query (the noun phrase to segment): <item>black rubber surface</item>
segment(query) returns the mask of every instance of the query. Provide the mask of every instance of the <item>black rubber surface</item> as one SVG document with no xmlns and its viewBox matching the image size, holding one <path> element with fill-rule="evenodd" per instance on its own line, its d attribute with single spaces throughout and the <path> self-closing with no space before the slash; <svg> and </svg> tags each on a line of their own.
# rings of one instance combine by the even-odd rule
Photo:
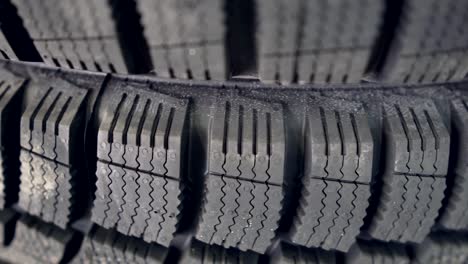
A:
<svg viewBox="0 0 468 264">
<path fill-rule="evenodd" d="M 468 73 L 468 55 L 467 51 L 468 35 L 465 27 L 467 16 L 468 5 L 467 1 L 453 0 L 445 1 L 405 0 L 403 4 L 403 8 L 400 21 L 397 26 L 394 42 L 388 57 L 389 61 L 384 68 L 384 78 L 389 81 L 396 82 L 423 83 L 442 82 L 457 79 L 466 78 Z"/>
<path fill-rule="evenodd" d="M 82 262 L 106 258 L 140 262 L 168 263 L 190 261 L 198 263 L 279 261 L 319 261 L 330 264 L 348 257 L 357 263 L 371 259 L 392 259 L 397 263 L 416 261 L 428 254 L 424 249 L 439 240 L 464 245 L 466 226 L 464 174 L 465 142 L 466 83 L 407 87 L 363 85 L 358 88 L 347 86 L 325 89 L 313 86 L 290 89 L 253 82 L 225 82 L 223 88 L 212 82 L 170 82 L 152 77 L 124 76 L 60 69 L 3 60 L 0 65 L 2 85 L 2 155 L 5 168 L 2 172 L 5 222 L 12 226 L 22 216 L 15 229 L 47 228 L 68 234 L 53 258 Z M 11 247 L 20 252 L 25 251 L 15 245 L 22 232 L 4 232 Z M 458 258 L 465 258 L 461 249 Z"/>
<path fill-rule="evenodd" d="M 332 0 L 328 1 L 314 0 L 203 0 L 199 1 L 175 0 L 79 0 L 48 0 L 44 3 L 31 0 L 5 0 L 2 4 L 0 23 L 0 57 L 7 59 L 20 59 L 26 61 L 41 61 L 54 66 L 103 72 L 136 73 L 150 73 L 165 78 L 209 80 L 225 80 L 235 76 L 246 75 L 259 79 L 265 82 L 334 84 L 359 83 L 365 80 L 399 83 L 431 83 L 467 79 L 468 69 L 468 33 L 465 26 L 468 21 L 468 5 L 465 0 L 430 1 L 420 0 Z"/>
<path fill-rule="evenodd" d="M 225 17 L 223 1 L 217 0 L 187 1 L 160 0 L 156 1 L 148 0 L 137 1 L 137 6 L 144 29 L 144 35 L 147 41 L 154 70 L 160 77 L 206 79 L 222 80 L 226 78 L 225 31 Z"/>
<path fill-rule="evenodd" d="M 345 0 L 333 1 L 308 1 L 296 0 L 292 1 L 278 0 L 273 1 L 261 0 L 257 3 L 258 30 L 257 35 L 259 76 L 262 80 L 273 81 L 279 81 L 283 83 L 297 82 L 332 83 L 355 83 L 360 81 L 364 74 L 372 52 L 372 47 L 382 24 L 385 1 L 349 1 Z"/>
<path fill-rule="evenodd" d="M 78 0 L 7 0 L 0 2 L 0 213 L 1 261 L 25 263 L 112 262 L 139 263 L 468 263 L 467 233 L 468 229 L 468 132 L 466 128 L 468 107 L 468 30 L 468 5 L 466 1 L 380 0 L 271 0 Z"/>
<path fill-rule="evenodd" d="M 6 39 L 4 34 L 2 33 L 4 32 L 0 32 L 0 55 L 2 59 L 8 59 L 13 60 L 17 59 L 17 58 L 10 45 Z"/>
</svg>

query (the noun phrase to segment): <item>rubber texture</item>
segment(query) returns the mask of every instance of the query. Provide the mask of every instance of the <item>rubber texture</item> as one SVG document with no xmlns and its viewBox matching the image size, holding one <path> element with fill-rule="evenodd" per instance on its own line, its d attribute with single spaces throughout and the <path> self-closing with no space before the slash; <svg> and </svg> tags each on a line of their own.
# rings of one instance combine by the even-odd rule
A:
<svg viewBox="0 0 468 264">
<path fill-rule="evenodd" d="M 409 255 L 407 251 L 404 246 L 400 245 L 384 244 L 378 242 L 372 241 L 374 242 L 360 242 L 355 245 L 351 250 L 346 258 L 346 263 L 386 263 L 403 264 L 410 263 Z"/>
<path fill-rule="evenodd" d="M 390 86 L 362 85 L 358 88 L 344 86 L 331 89 L 298 86 L 292 89 L 252 82 L 225 82 L 223 88 L 212 82 L 181 81 L 177 83 L 149 76 L 116 75 L 63 69 L 11 61 L 0 61 L 1 96 L 0 101 L 2 167 L 2 207 L 0 215 L 6 252 L 18 252 L 38 261 L 67 263 L 71 261 L 84 263 L 109 259 L 143 263 L 213 263 L 302 262 L 335 263 L 347 259 L 356 263 L 392 261 L 396 263 L 422 262 L 431 253 L 463 263 L 466 232 L 465 174 L 466 138 L 466 82 L 440 86 Z M 29 255 L 27 247 L 51 244 L 55 248 L 52 255 Z M 38 229 L 34 236 L 44 240 L 41 244 L 28 246 L 23 235 Z M 428 250 L 434 247 L 443 247 L 454 244 L 454 249 Z"/>
<path fill-rule="evenodd" d="M 109 4 L 105 1 L 49 1 L 42 3 L 26 0 L 11 1 L 17 9 L 19 16 L 23 18 L 23 23 L 43 60 L 51 65 L 87 70 L 111 72 L 128 72 L 119 44 L 115 26 L 112 19 L 112 12 Z"/>
<path fill-rule="evenodd" d="M 69 261 L 69 256 L 73 255 L 72 251 L 77 250 L 73 248 L 76 238 L 76 232 L 69 230 L 63 230 L 53 225 L 44 223 L 32 217 L 26 216 L 22 216 L 15 224 L 16 226 L 15 231 L 14 238 L 8 246 L 1 251 L 0 258 L 9 262 L 18 263 L 61 263 Z"/>
<path fill-rule="evenodd" d="M 466 263 L 468 258 L 466 249 L 467 241 L 466 236 L 453 233 L 443 234 L 445 233 L 435 233 L 425 240 L 423 244 L 415 248 L 415 252 L 416 258 L 415 263 Z"/>
<path fill-rule="evenodd" d="M 221 80 L 226 78 L 225 31 L 224 22 L 225 18 L 223 1 L 213 0 L 194 1 L 189 3 L 181 1 L 162 0 L 156 1 L 142 0 L 137 2 L 137 9 L 141 15 L 141 19 L 144 29 L 144 35 L 147 40 L 154 70 L 159 77 L 206 79 Z"/>
<path fill-rule="evenodd" d="M 409 0 L 404 2 L 404 7 L 402 13 L 402 21 L 398 26 L 395 36 L 395 43 L 389 56 L 392 61 L 385 68 L 385 79 L 394 82 L 425 83 L 450 81 L 448 80 L 465 78 L 468 72 L 466 67 L 467 62 L 466 46 L 468 39 L 463 26 L 466 22 L 466 11 L 468 7 L 466 1 L 446 1 L 442 3 L 434 1 Z"/>
<path fill-rule="evenodd" d="M 143 238 L 148 242 L 157 242 L 163 245 L 168 246 L 173 237 L 178 220 L 182 197 L 181 198 L 183 163 L 184 130 L 188 100 L 172 98 L 162 94 L 157 95 L 143 91 L 137 94 L 133 93 L 132 87 L 115 87 L 120 95 L 105 111 L 105 116 L 100 125 L 98 140 L 97 189 L 93 212 L 93 221 L 107 228 L 115 227 L 122 233 Z"/>
<path fill-rule="evenodd" d="M 97 263 L 105 261 L 131 263 L 162 263 L 167 255 L 167 249 L 153 244 L 148 244 L 140 240 L 134 238 L 130 238 L 113 231 L 109 231 L 98 227 L 90 231 L 81 248 L 79 254 L 73 263 Z"/>
<path fill-rule="evenodd" d="M 209 0 L 195 1 L 173 0 L 44 0 L 5 0 L 0 5 L 0 226 L 3 248 L 0 260 L 25 263 L 112 262 L 161 263 L 371 263 L 466 263 L 468 218 L 467 107 L 467 1 L 377 0 L 288 1 L 284 0 Z"/>
<path fill-rule="evenodd" d="M 384 1 L 361 1 L 352 3 L 345 1 L 279 1 L 257 1 L 257 13 L 259 20 L 257 37 L 259 62 L 259 75 L 262 80 L 277 81 L 284 83 L 297 82 L 332 83 L 357 83 L 363 76 L 371 54 L 372 46 L 377 37 L 378 30 L 382 23 Z"/>
<path fill-rule="evenodd" d="M 19 59 L 23 61 L 36 61 L 59 67 L 105 72 L 154 74 L 159 77 L 176 79 L 221 80 L 248 76 L 265 82 L 287 84 L 355 84 L 367 81 L 394 83 L 441 83 L 466 79 L 468 73 L 467 32 L 464 26 L 467 22 L 466 11 L 468 7 L 465 0 L 436 1 L 412 0 L 361 0 L 357 1 L 341 0 L 326 1 L 282 0 L 248 0 L 244 1 L 208 0 L 196 1 L 174 0 L 125 0 L 73 1 L 49 0 L 44 3 L 31 0 L 6 0 L 2 5 L 0 24 L 0 57 L 7 59 Z"/>
</svg>

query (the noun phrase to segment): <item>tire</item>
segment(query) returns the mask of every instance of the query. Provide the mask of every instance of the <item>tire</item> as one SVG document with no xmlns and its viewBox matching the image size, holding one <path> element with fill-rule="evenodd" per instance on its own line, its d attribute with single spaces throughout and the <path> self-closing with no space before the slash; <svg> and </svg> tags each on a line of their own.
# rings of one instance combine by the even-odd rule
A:
<svg viewBox="0 0 468 264">
<path fill-rule="evenodd" d="M 0 98 L 0 236 L 2 240 L 1 261 L 25 263 L 93 263 L 97 262 L 150 263 L 423 263 L 467 263 L 468 173 L 465 160 L 468 155 L 467 41 L 464 26 L 468 5 L 462 0 L 436 1 L 405 0 L 399 1 L 253 1 L 171 1 L 167 0 L 55 1 L 11 0 L 0 3 Z"/>
</svg>

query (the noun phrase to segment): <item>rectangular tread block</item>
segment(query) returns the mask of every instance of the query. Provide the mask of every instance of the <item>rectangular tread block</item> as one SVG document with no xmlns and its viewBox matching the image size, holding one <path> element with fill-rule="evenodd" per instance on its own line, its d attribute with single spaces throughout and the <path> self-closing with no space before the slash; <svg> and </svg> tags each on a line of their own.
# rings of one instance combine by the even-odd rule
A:
<svg viewBox="0 0 468 264">
<path fill-rule="evenodd" d="M 25 80 L 14 76 L 4 71 L 0 71 L 0 210 L 8 207 L 17 201 L 18 197 L 18 187 L 19 185 L 17 171 L 19 164 L 17 160 L 17 156 L 19 151 L 19 127 L 21 107 L 21 100 L 22 92 L 24 88 Z"/>
<path fill-rule="evenodd" d="M 329 181 L 321 179 L 308 178 L 303 181 L 304 185 L 301 198 L 299 202 L 298 215 L 295 220 L 291 234 L 291 239 L 293 243 L 310 247 L 319 247 L 327 250 L 334 249 L 346 252 L 354 243 L 366 216 L 366 210 L 369 204 L 370 190 L 370 185 L 354 183 L 345 183 L 338 181 Z"/>
<path fill-rule="evenodd" d="M 291 239 L 295 244 L 311 247 L 320 247 L 327 250 L 334 249 L 342 251 L 347 251 L 355 241 L 363 222 L 369 202 L 371 181 L 373 168 L 374 144 L 366 113 L 362 105 L 358 102 L 320 97 L 312 97 L 306 110 L 305 133 L 304 175 L 302 181 L 302 189 L 297 215 L 292 226 Z"/>
<path fill-rule="evenodd" d="M 72 219 L 74 215 L 73 213 L 75 202 L 73 195 L 77 191 L 73 182 L 76 172 L 71 168 L 44 158 L 38 155 L 22 150 L 20 155 L 21 169 L 19 201 L 18 205 L 24 210 L 30 214 L 39 217 L 46 222 L 52 223 L 64 229 Z"/>
<path fill-rule="evenodd" d="M 20 207 L 31 214 L 39 217 L 44 221 L 53 223 L 64 228 L 85 209 L 75 204 L 76 200 L 86 199 L 86 179 L 76 177 L 82 177 L 84 168 L 84 147 L 83 143 L 85 130 L 87 98 L 90 93 L 91 86 L 76 84 L 65 79 L 53 78 L 46 81 L 40 78 L 30 82 L 27 87 L 28 92 L 24 102 L 25 108 L 21 116 L 20 135 L 21 154 L 20 159 L 21 164 Z"/>
<path fill-rule="evenodd" d="M 106 1 L 86 0 L 77 1 L 71 0 L 49 0 L 40 4 L 33 0 L 13 0 L 12 2 L 16 7 L 25 27 L 44 61 L 50 65 L 85 70 L 126 73 L 128 70 L 125 64 L 123 55 L 120 48 L 115 24 L 112 17 L 111 4 Z"/>
<path fill-rule="evenodd" d="M 317 83 L 358 83 L 364 75 L 378 31 L 383 19 L 385 2 L 361 0 L 351 3 L 346 0 L 342 0 L 330 2 L 293 0 L 261 0 L 256 2 L 258 15 L 257 36 L 260 78 L 265 81 L 275 81 L 283 83 L 299 82 L 304 83 L 312 82 Z"/>
<path fill-rule="evenodd" d="M 235 264 L 239 263 L 246 264 L 254 264 L 259 262 L 259 255 L 252 252 L 243 252 L 236 249 L 226 249 L 220 246 L 213 245 L 209 245 L 193 240 L 191 244 L 189 249 L 184 253 L 179 263 L 198 264 L 208 264 L 212 263 L 227 264 Z"/>
<path fill-rule="evenodd" d="M 468 229 L 468 166 L 465 159 L 468 157 L 468 111 L 467 98 L 465 97 L 464 97 L 451 101 L 452 117 L 452 129 L 456 130 L 452 134 L 457 138 L 453 140 L 458 143 L 456 144 L 454 167 L 448 176 L 453 183 L 451 189 L 448 194 L 447 205 L 442 211 L 439 223 L 447 229 L 458 230 L 464 230 Z"/>
<path fill-rule="evenodd" d="M 72 262 L 76 264 L 81 263 L 137 263 L 160 264 L 164 263 L 168 253 L 168 249 L 153 243 L 153 244 L 146 243 L 140 239 L 125 236 L 113 230 L 108 230 L 95 226 L 87 236 L 85 239 L 79 252 Z"/>
<path fill-rule="evenodd" d="M 53 225 L 44 223 L 32 217 L 24 216 L 17 222 L 14 239 L 10 245 L 0 251 L 0 258 L 12 263 L 64 263 L 70 250 L 69 245 L 73 244 L 74 236 L 74 232 L 69 230 L 63 230 Z"/>
<path fill-rule="evenodd" d="M 142 238 L 148 242 L 156 242 L 162 245 L 168 246 L 173 238 L 180 216 L 180 211 L 182 207 L 182 183 L 184 164 L 188 100 L 173 97 L 153 92 L 149 92 L 131 87 L 123 87 L 115 97 L 104 110 L 104 116 L 100 123 L 98 135 L 98 148 L 97 183 L 96 196 L 92 213 L 92 221 L 106 228 L 116 227 L 123 234 Z"/>
<path fill-rule="evenodd" d="M 185 130 L 188 104 L 188 100 L 172 97 L 162 94 L 139 91 L 135 93 L 136 88 L 126 87 L 134 93 L 122 93 L 113 100 L 105 110 L 105 115 L 99 127 L 98 140 L 98 159 L 107 162 L 124 166 L 153 174 L 179 179 L 183 162 L 182 158 L 185 139 Z"/>
<path fill-rule="evenodd" d="M 450 142 L 450 135 L 443 119 L 432 100 L 418 98 L 405 96 L 389 96 L 384 104 L 384 132 L 387 138 L 388 150 L 386 163 L 390 166 L 393 166 L 394 173 L 405 173 L 423 175 L 430 175 L 445 176 L 447 173 Z"/>
<path fill-rule="evenodd" d="M 221 245 L 227 248 L 232 247 L 237 247 L 244 251 L 249 249 L 263 254 L 271 242 L 279 222 L 283 196 L 283 185 L 286 147 L 284 133 L 283 113 L 281 105 L 267 103 L 246 98 L 242 98 L 237 101 L 218 102 L 213 106 L 209 125 L 208 168 L 208 173 L 205 178 L 203 211 L 196 235 L 197 239 L 206 243 Z"/>
<path fill-rule="evenodd" d="M 395 39 L 392 43 L 388 59 L 384 65 L 381 80 L 397 83 L 440 83 L 451 81 L 460 80 L 467 77 L 468 73 L 468 31 L 462 29 L 468 22 L 466 12 L 468 5 L 466 0 L 449 0 L 445 1 L 431 0 L 409 0 L 404 3 L 401 19 L 395 33 Z"/>
<path fill-rule="evenodd" d="M 250 180 L 279 185 L 283 183 L 285 164 L 285 154 L 286 150 L 284 130 L 284 120 L 282 106 L 278 104 L 271 104 L 244 98 L 237 101 L 217 102 L 212 109 L 212 117 L 210 121 L 209 157 L 208 166 L 209 173 L 219 175 L 225 175 L 246 180 Z"/>
<path fill-rule="evenodd" d="M 423 177 L 411 175 L 385 175 L 381 197 L 377 211 L 368 230 L 369 234 L 374 238 L 385 241 L 412 242 L 418 243 L 422 242 L 429 233 L 438 215 L 439 210 L 442 206 L 442 201 L 444 197 L 444 191 L 446 187 L 445 179 L 441 177 Z"/>
<path fill-rule="evenodd" d="M 96 223 L 106 228 L 116 228 L 120 233 L 136 237 L 141 238 L 148 242 L 155 242 L 168 247 L 174 235 L 179 219 L 180 208 L 182 199 L 180 182 L 177 180 L 109 164 L 109 163 L 98 162 L 97 169 L 97 190 L 92 213 L 92 220 Z"/>
<path fill-rule="evenodd" d="M 380 197 L 375 197 L 376 210 L 367 230 L 370 236 L 379 240 L 406 243 L 410 242 L 419 243 L 428 235 L 438 216 L 445 194 L 451 140 L 446 121 L 444 116 L 440 114 L 433 100 L 409 95 L 405 96 L 387 94 L 384 98 L 382 107 L 383 111 L 383 146 L 385 159 L 379 187 Z"/>
<path fill-rule="evenodd" d="M 203 206 L 201 215 L 196 234 L 196 238 L 204 243 L 220 245 L 226 248 L 237 247 L 243 251 L 251 250 L 258 253 L 264 253 L 270 245 L 273 238 L 278 227 L 282 205 L 283 194 L 281 186 L 271 185 L 267 183 L 261 183 L 215 175 L 207 175 L 205 181 Z"/>
<path fill-rule="evenodd" d="M 144 27 L 144 33 L 149 46 L 154 69 L 157 75 L 163 77 L 223 80 L 227 77 L 225 47 L 224 2 L 220 0 L 205 0 L 188 2 L 181 0 L 137 0 L 137 6 L 142 18 L 142 23 Z"/>
<path fill-rule="evenodd" d="M 312 177 L 369 184 L 371 181 L 373 166 L 374 144 L 366 113 L 361 103 L 351 101 L 318 97 L 312 97 L 306 110 L 305 161 L 305 175 Z M 340 163 L 342 166 L 335 166 Z"/>
<path fill-rule="evenodd" d="M 77 154 L 78 150 L 75 148 L 83 148 L 74 143 L 74 139 L 78 138 L 83 133 L 84 129 L 82 124 L 83 120 L 83 107 L 86 103 L 87 90 L 78 88 L 58 82 L 54 84 L 47 83 L 32 84 L 30 88 L 35 90 L 34 99 L 28 103 L 26 109 L 21 118 L 21 147 L 24 149 L 63 164 L 69 165 Z"/>
</svg>

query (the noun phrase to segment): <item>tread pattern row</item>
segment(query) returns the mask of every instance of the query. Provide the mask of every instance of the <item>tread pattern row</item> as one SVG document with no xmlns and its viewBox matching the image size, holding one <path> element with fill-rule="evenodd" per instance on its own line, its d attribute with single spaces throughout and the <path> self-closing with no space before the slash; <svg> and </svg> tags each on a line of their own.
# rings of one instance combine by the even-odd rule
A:
<svg viewBox="0 0 468 264">
<path fill-rule="evenodd" d="M 107 228 L 116 227 L 118 231 L 124 234 L 142 238 L 148 242 L 156 241 L 160 244 L 168 246 L 172 239 L 177 226 L 182 203 L 182 184 L 184 135 L 185 119 L 188 101 L 181 99 L 172 98 L 161 94 L 157 97 L 149 93 L 142 92 L 136 95 L 123 93 L 120 99 L 108 108 L 99 129 L 98 144 L 97 188 L 93 211 L 93 221 Z"/>
<path fill-rule="evenodd" d="M 334 96 L 308 96 L 301 125 L 304 129 L 298 141 L 304 142 L 301 180 L 290 174 L 288 156 L 291 140 L 288 136 L 288 105 L 246 96 L 240 96 L 206 101 L 206 155 L 205 174 L 199 179 L 203 186 L 201 207 L 195 210 L 200 214 L 193 221 L 195 228 L 194 237 L 204 243 L 263 254 L 271 247 L 278 233 L 290 184 L 295 181 L 301 189 L 297 211 L 292 215 L 293 225 L 284 239 L 296 245 L 348 252 L 360 233 L 365 233 L 378 240 L 402 243 L 422 243 L 437 224 L 449 229 L 464 229 L 464 223 L 458 215 L 463 205 L 456 196 L 463 192 L 464 172 L 463 153 L 449 153 L 453 134 L 462 144 L 466 133 L 463 128 L 463 114 L 466 110 L 463 94 L 448 95 L 452 119 L 442 113 L 437 101 L 427 97 L 402 96 L 387 92 L 378 100 L 339 99 Z M 184 98 L 147 84 L 134 85 L 116 78 L 107 83 L 97 123 L 97 151 L 95 200 L 92 209 L 92 221 L 106 229 L 167 247 L 171 245 L 182 218 L 186 202 L 185 184 L 191 184 L 186 174 L 189 136 L 195 131 L 187 129 L 196 106 L 192 99 Z M 79 216 L 72 213 L 84 204 L 79 195 L 83 190 L 76 184 L 87 180 L 76 171 L 84 165 L 84 160 L 75 157 L 84 152 L 79 140 L 84 134 L 85 108 L 90 102 L 87 96 L 92 92 L 83 86 L 49 74 L 47 83 L 39 77 L 32 78 L 25 86 L 21 122 L 18 126 L 22 136 L 16 144 L 22 148 L 18 153 L 21 164 L 19 207 L 26 212 L 65 230 Z M 19 85 L 23 82 L 3 73 L 0 78 Z M 383 113 L 370 113 L 369 104 L 375 104 Z M 447 169 L 450 156 L 455 156 L 453 169 Z M 376 156 L 378 151 L 385 152 L 381 163 Z M 369 207 L 369 203 L 376 206 L 375 215 Z M 446 191 L 452 177 L 454 185 Z M 382 133 L 381 143 L 375 135 Z M 381 171 L 374 168 L 380 163 Z"/>
</svg>

